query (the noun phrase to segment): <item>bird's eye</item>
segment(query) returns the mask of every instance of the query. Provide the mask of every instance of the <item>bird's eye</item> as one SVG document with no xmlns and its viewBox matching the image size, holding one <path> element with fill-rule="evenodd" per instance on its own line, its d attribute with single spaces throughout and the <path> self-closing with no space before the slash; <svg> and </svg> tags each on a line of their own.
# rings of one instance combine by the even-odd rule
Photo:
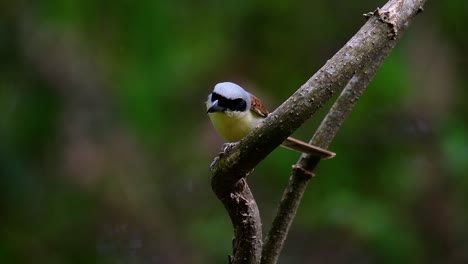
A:
<svg viewBox="0 0 468 264">
<path fill-rule="evenodd" d="M 241 98 L 236 98 L 238 99 L 228 100 L 227 104 L 227 108 L 233 111 L 245 111 L 247 107 L 246 102 L 246 101 Z"/>
<path fill-rule="evenodd" d="M 218 94 L 213 92 L 211 95 L 211 102 L 213 102 L 217 100 L 220 100 L 221 96 Z"/>
</svg>

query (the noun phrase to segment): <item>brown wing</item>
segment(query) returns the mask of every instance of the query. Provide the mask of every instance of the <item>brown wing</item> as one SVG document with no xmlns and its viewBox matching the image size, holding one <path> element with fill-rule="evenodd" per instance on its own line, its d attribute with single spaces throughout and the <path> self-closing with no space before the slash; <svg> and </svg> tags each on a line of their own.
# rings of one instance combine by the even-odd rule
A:
<svg viewBox="0 0 468 264">
<path fill-rule="evenodd" d="M 256 113 L 261 116 L 266 117 L 269 113 L 265 108 L 259 99 L 255 96 L 251 94 L 251 110 L 255 112 Z"/>
</svg>

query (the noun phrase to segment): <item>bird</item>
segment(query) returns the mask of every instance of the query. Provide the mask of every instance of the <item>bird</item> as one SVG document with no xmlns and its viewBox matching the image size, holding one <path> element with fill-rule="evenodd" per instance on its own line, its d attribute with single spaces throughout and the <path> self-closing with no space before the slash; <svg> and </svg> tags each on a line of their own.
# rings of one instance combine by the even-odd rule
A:
<svg viewBox="0 0 468 264">
<path fill-rule="evenodd" d="M 256 127 L 260 125 L 269 113 L 258 98 L 245 90 L 240 86 L 231 82 L 222 82 L 215 85 L 214 89 L 208 96 L 206 103 L 206 107 L 208 115 L 216 131 L 228 142 L 238 142 L 248 134 Z M 294 151 L 307 154 L 324 159 L 328 159 L 333 158 L 336 154 L 332 152 L 291 137 L 282 142 L 281 146 Z"/>
</svg>

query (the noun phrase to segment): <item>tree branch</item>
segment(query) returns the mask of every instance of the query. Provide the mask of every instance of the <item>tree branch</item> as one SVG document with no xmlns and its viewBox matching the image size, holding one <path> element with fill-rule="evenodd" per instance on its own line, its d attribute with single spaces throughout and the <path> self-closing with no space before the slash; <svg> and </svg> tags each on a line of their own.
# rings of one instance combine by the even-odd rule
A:
<svg viewBox="0 0 468 264">
<path fill-rule="evenodd" d="M 255 232 L 249 228 L 261 227 L 257 206 L 246 184 L 243 180 L 253 168 L 320 108 L 327 101 L 347 83 L 349 87 L 357 87 L 358 83 L 365 82 L 365 87 L 386 56 L 395 45 L 401 34 L 408 26 L 411 19 L 421 10 L 425 0 L 390 0 L 384 7 L 366 15 L 368 19 L 367 23 L 315 74 L 285 102 L 266 118 L 262 125 L 255 129 L 238 144 L 220 158 L 213 168 L 212 189 L 228 211 L 235 229 L 236 242 L 234 246 L 234 263 L 259 263 L 260 255 L 259 250 L 262 246 L 261 237 L 261 228 Z M 284 219 L 280 221 L 280 228 L 270 231 L 264 253 L 273 256 L 269 258 L 265 257 L 262 263 L 275 263 L 310 176 L 307 172 L 312 171 L 319 161 L 303 155 L 294 169 L 290 184 L 286 190 L 278 214 L 282 214 L 283 210 L 292 210 L 292 215 L 285 214 Z M 312 143 L 326 148 L 340 127 L 345 117 L 361 94 L 350 88 L 344 92 L 340 98 L 348 98 L 348 101 L 338 100 L 314 136 Z M 238 217 L 249 216 L 247 223 Z M 251 202 L 239 204 L 239 200 Z M 380 62 L 372 64 L 372 60 Z M 269 242 L 277 239 L 279 242 Z M 286 203 L 289 199 L 293 203 Z M 241 233 L 243 229 L 248 233 Z M 344 95 L 348 93 L 350 97 Z"/>
<path fill-rule="evenodd" d="M 236 184 L 235 189 L 231 193 L 221 195 L 224 199 L 222 201 L 226 208 L 230 216 L 234 228 L 233 251 L 233 256 L 230 257 L 232 263 L 259 263 L 262 245 L 262 229 L 259 211 L 252 193 L 244 178 Z"/>
<path fill-rule="evenodd" d="M 261 264 L 269 264 L 276 263 L 293 220 L 297 212 L 300 203 L 309 181 L 313 175 L 312 172 L 321 160 L 316 157 L 308 155 L 302 155 L 298 161 L 294 166 L 287 186 L 284 192 L 279 205 L 278 210 L 273 221 L 263 248 L 262 255 Z M 388 48 L 374 60 L 373 59 L 369 66 L 357 72 L 349 82 L 320 125 L 310 142 L 312 144 L 327 149 L 349 113 L 355 105 L 367 86 L 374 76 L 391 50 L 391 48 Z"/>
</svg>

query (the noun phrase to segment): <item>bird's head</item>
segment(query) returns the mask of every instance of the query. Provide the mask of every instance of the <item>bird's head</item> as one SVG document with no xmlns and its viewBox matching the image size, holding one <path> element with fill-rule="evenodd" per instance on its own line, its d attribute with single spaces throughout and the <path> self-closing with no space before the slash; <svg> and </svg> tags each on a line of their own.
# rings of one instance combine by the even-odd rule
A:
<svg viewBox="0 0 468 264">
<path fill-rule="evenodd" d="M 209 95 L 206 103 L 207 107 L 207 113 L 224 112 L 232 112 L 236 111 L 240 112 L 244 112 L 250 109 L 251 101 L 251 95 L 241 87 L 235 83 L 229 82 L 224 82 L 216 84 L 213 90 Z"/>
</svg>

